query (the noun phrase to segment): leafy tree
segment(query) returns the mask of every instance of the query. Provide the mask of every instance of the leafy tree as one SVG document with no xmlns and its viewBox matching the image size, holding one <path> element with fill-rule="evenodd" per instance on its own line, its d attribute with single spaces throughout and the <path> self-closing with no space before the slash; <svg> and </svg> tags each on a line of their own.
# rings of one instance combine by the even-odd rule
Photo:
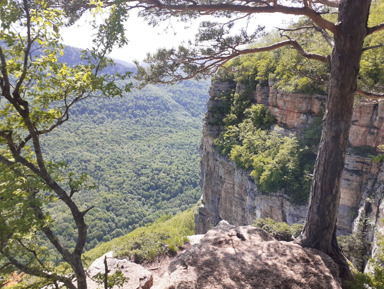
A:
<svg viewBox="0 0 384 289">
<path fill-rule="evenodd" d="M 81 64 L 74 67 L 70 67 L 57 61 L 59 55 L 63 53 L 63 48 L 60 44 L 59 30 L 65 23 L 66 17 L 62 10 L 55 7 L 52 2 L 36 0 L 10 0 L 0 2 L 0 174 L 0 267 L 2 272 L 17 270 L 43 278 L 39 287 L 52 282 L 58 288 L 59 281 L 69 288 L 76 288 L 72 280 L 76 278 L 78 288 L 86 288 L 86 277 L 81 258 L 87 237 L 87 227 L 84 217 L 90 209 L 76 203 L 73 196 L 89 188 L 84 175 L 77 176 L 67 171 L 63 164 L 46 161 L 42 137 L 49 134 L 68 120 L 70 108 L 80 101 L 95 96 L 110 96 L 121 95 L 125 89 L 117 86 L 114 81 L 121 76 L 100 75 L 100 71 L 111 63 L 106 57 L 115 43 L 123 44 L 126 40 L 109 32 L 110 25 L 104 24 L 105 37 L 96 39 L 97 47 L 84 54 L 84 58 L 88 65 Z M 77 231 L 72 247 L 66 246 L 54 231 L 55 220 L 47 213 L 46 205 L 54 201 L 60 201 L 70 212 Z M 68 265 L 73 273 L 68 275 L 59 271 L 51 263 L 47 262 L 48 250 L 40 245 L 43 238 L 48 240 Z M 129 91 L 129 85 L 124 88 Z"/>
<path fill-rule="evenodd" d="M 328 95 L 319 152 L 315 166 L 309 211 L 303 232 L 298 241 L 304 246 L 316 248 L 330 255 L 340 266 L 342 278 L 349 278 L 350 274 L 349 267 L 337 244 L 336 235 L 336 222 L 340 196 L 340 179 L 344 164 L 355 94 L 357 90 L 357 79 L 363 52 L 373 51 L 382 45 L 370 45 L 368 40 L 384 29 L 382 16 L 367 25 L 372 2 L 374 6 L 382 1 L 362 0 L 357 1 L 347 0 L 292 0 L 288 1 L 272 0 L 217 0 L 213 1 L 199 0 L 154 0 L 142 1 L 128 0 L 123 3 L 117 2 L 121 10 L 142 9 L 141 14 L 153 24 L 174 16 L 185 21 L 204 15 L 210 15 L 214 17 L 227 17 L 226 23 L 203 21 L 195 46 L 188 47 L 181 45 L 176 49 L 167 50 L 163 49 L 148 57 L 149 67 L 140 67 L 138 76 L 146 82 L 159 82 L 164 83 L 214 73 L 219 66 L 240 55 L 263 52 L 286 47 L 294 49 L 305 58 L 322 62 L 329 67 Z M 302 16 L 305 20 L 294 29 L 282 29 L 284 39 L 269 45 L 243 48 L 242 45 L 250 44 L 261 35 L 263 28 L 247 25 L 236 35 L 230 33 L 233 23 L 244 18 L 250 19 L 261 13 L 279 13 Z M 320 35 L 330 47 L 329 51 L 317 51 L 316 46 L 306 50 L 302 47 L 303 42 L 310 42 L 311 38 L 295 38 L 295 32 L 310 30 Z M 337 20 L 333 19 L 332 14 L 337 14 Z M 307 33 L 298 33 L 305 36 Z"/>
<path fill-rule="evenodd" d="M 238 166 L 251 171 L 251 175 L 255 178 L 261 190 L 265 192 L 275 192 L 285 188 L 294 203 L 305 203 L 308 199 L 309 185 L 308 168 L 313 168 L 313 161 L 306 158 L 305 153 L 309 152 L 305 146 L 301 146 L 295 136 L 285 136 L 280 134 L 277 125 L 272 132 L 270 128 L 276 121 L 265 105 L 259 104 L 249 106 L 244 112 L 245 117 L 243 121 L 237 124 L 232 124 L 232 120 L 229 125 L 224 126 L 223 131 L 215 141 L 215 145 L 219 152 L 230 157 Z M 228 117 L 223 116 L 226 123 Z M 238 118 L 233 119 L 238 122 Z"/>
</svg>

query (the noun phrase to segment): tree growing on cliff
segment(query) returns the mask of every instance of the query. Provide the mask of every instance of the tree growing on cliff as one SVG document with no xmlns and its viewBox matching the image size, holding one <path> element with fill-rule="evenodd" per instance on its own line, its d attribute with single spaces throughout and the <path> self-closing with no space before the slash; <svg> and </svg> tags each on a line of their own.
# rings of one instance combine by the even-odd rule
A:
<svg viewBox="0 0 384 289">
<path fill-rule="evenodd" d="M 196 38 L 196 43 L 168 50 L 162 49 L 147 58 L 149 65 L 144 68 L 139 66 L 138 77 L 145 82 L 166 83 L 213 73 L 223 64 L 240 55 L 262 52 L 287 47 L 294 49 L 305 58 L 322 62 L 329 66 L 328 94 L 319 151 L 315 166 L 308 214 L 304 229 L 298 241 L 304 246 L 318 249 L 328 254 L 340 265 L 342 277 L 347 279 L 350 275 L 347 263 L 341 252 L 336 239 L 336 222 L 340 196 L 340 179 L 344 165 L 352 114 L 354 98 L 357 88 L 357 80 L 362 54 L 383 46 L 382 42 L 371 46 L 365 46 L 365 40 L 372 35 L 384 30 L 384 23 L 378 23 L 368 26 L 371 2 L 375 3 L 380 1 L 364 0 L 293 0 L 288 1 L 276 0 L 151 0 L 141 1 L 127 0 L 116 2 L 121 10 L 141 9 L 141 15 L 154 25 L 160 21 L 176 17 L 182 21 L 188 21 L 204 15 L 225 19 L 225 23 L 209 21 L 202 22 L 200 31 Z M 252 43 L 263 33 L 262 27 L 252 27 L 245 21 L 238 34 L 229 33 L 237 22 L 249 20 L 262 13 L 278 13 L 301 16 L 305 19 L 295 29 L 283 29 L 281 41 L 265 46 L 255 47 L 243 47 Z M 331 54 L 327 55 L 317 51 L 315 47 L 306 51 L 299 39 L 294 38 L 290 32 L 309 31 L 319 33 L 330 47 Z M 310 42 L 308 38 L 301 41 Z M 337 13 L 337 19 L 333 17 Z"/>
<path fill-rule="evenodd" d="M 61 9 L 53 6 L 54 2 L 42 0 L 9 0 L 0 2 L 0 166 L 0 272 L 19 271 L 42 278 L 43 282 L 38 289 L 52 282 L 59 289 L 59 283 L 64 284 L 67 288 L 87 288 L 86 277 L 81 258 L 87 237 L 87 226 L 83 218 L 91 208 L 76 203 L 74 196 L 87 188 L 85 176 L 76 176 L 67 172 L 64 165 L 50 162 L 45 158 L 43 138 L 68 120 L 71 107 L 80 101 L 95 96 L 113 96 L 122 94 L 123 89 L 117 86 L 114 81 L 121 78 L 117 76 L 100 75 L 100 71 L 111 63 L 106 57 L 115 43 L 125 41 L 112 33 L 95 40 L 100 45 L 83 56 L 89 64 L 70 67 L 58 61 L 58 56 L 64 52 L 60 42 L 59 28 L 64 25 L 67 18 Z M 73 247 L 65 245 L 55 233 L 53 217 L 47 213 L 46 204 L 59 200 L 69 211 L 77 229 Z M 40 244 L 43 238 L 52 245 L 74 274 L 57 270 L 54 265 L 47 262 L 49 251 Z M 77 287 L 73 283 L 75 278 L 77 282 Z"/>
</svg>

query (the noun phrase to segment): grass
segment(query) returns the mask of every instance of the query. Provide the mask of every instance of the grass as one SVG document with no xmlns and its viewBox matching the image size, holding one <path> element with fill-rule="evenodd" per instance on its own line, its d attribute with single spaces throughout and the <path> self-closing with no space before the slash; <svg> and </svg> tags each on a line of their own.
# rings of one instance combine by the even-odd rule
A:
<svg viewBox="0 0 384 289">
<path fill-rule="evenodd" d="M 153 260 L 159 256 L 171 253 L 176 252 L 178 248 L 187 242 L 187 236 L 194 234 L 194 211 L 192 208 L 174 215 L 166 215 L 160 218 L 153 223 L 144 227 L 140 227 L 125 235 L 104 243 L 100 244 L 93 249 L 84 254 L 85 265 L 89 266 L 93 261 L 109 251 L 114 251 L 114 256 L 121 258 L 127 258 L 136 263 L 142 263 Z"/>
</svg>

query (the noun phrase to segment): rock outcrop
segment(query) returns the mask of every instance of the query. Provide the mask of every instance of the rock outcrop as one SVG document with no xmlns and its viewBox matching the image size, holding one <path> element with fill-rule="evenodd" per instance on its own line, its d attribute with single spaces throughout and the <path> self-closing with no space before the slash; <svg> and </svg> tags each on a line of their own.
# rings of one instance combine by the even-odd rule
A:
<svg viewBox="0 0 384 289">
<path fill-rule="evenodd" d="M 98 274 L 104 274 L 105 272 L 104 258 L 106 257 L 109 274 L 114 274 L 118 270 L 122 272 L 127 279 L 123 286 L 124 289 L 148 289 L 152 288 L 153 284 L 153 278 L 152 273 L 140 265 L 131 262 L 125 259 L 120 260 L 113 257 L 113 252 L 110 252 L 95 260 L 89 268 L 88 273 L 87 283 L 89 289 L 96 289 L 104 286 L 96 282 L 94 276 Z M 116 289 L 120 287 L 114 286 L 113 288 Z"/>
<path fill-rule="evenodd" d="M 220 155 L 214 148 L 214 140 L 220 134 L 222 127 L 216 124 L 223 104 L 221 96 L 229 91 L 239 90 L 234 81 L 227 82 L 213 81 L 210 93 L 210 98 L 207 105 L 208 111 L 206 115 L 201 148 L 201 185 L 203 193 L 202 204 L 195 219 L 196 233 L 203 233 L 217 224 L 221 220 L 226 220 L 235 225 L 245 225 L 250 224 L 259 217 L 270 217 L 278 221 L 284 221 L 290 224 L 298 222 L 303 222 L 306 215 L 307 206 L 299 206 L 291 204 L 287 196 L 282 192 L 276 192 L 272 194 L 265 194 L 259 190 L 255 181 L 248 172 L 238 168 L 235 164 L 226 157 Z M 361 102 L 355 106 L 350 137 L 350 146 L 346 160 L 341 187 L 341 197 L 338 220 L 338 233 L 343 234 L 348 234 L 352 232 L 355 218 L 361 214 L 367 198 L 371 204 L 368 211 L 364 210 L 365 217 L 370 218 L 373 224 L 377 224 L 379 216 L 384 214 L 381 202 L 383 191 L 382 185 L 384 177 L 380 163 L 373 163 L 370 154 L 375 152 L 377 145 L 384 144 L 384 102 L 368 103 Z M 280 125 L 291 131 L 299 132 L 312 121 L 313 117 L 319 114 L 324 108 L 325 96 L 317 95 L 292 94 L 279 91 L 271 87 L 258 87 L 254 93 L 254 103 L 264 103 L 277 119 Z"/>
<path fill-rule="evenodd" d="M 219 226 L 211 230 L 201 239 L 200 243 L 193 246 L 181 253 L 168 267 L 168 274 L 162 277 L 159 283 L 154 285 L 153 289 L 165 289 L 178 288 L 189 289 L 238 288 L 251 289 L 279 288 L 302 289 L 322 288 L 326 289 L 341 288 L 338 277 L 338 268 L 330 257 L 316 250 L 303 248 L 296 244 L 289 242 L 278 241 L 261 229 L 249 226 L 237 227 L 230 225 L 226 222 L 222 221 Z"/>
</svg>

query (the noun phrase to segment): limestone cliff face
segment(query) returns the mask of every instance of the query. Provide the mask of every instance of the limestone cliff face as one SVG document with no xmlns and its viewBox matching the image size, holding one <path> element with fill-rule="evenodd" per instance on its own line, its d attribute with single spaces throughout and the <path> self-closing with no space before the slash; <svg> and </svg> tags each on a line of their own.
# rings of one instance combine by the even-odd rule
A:
<svg viewBox="0 0 384 289">
<path fill-rule="evenodd" d="M 225 220 L 235 225 L 244 225 L 251 224 L 255 219 L 269 217 L 279 221 L 285 221 L 290 224 L 304 221 L 307 210 L 307 206 L 299 206 L 291 204 L 287 196 L 282 192 L 267 194 L 260 192 L 255 181 L 248 172 L 239 168 L 228 158 L 220 155 L 214 148 L 214 140 L 219 135 L 222 128 L 215 123 L 224 101 L 219 98 L 228 91 L 233 91 L 241 89 L 235 82 L 226 82 L 214 81 L 211 86 L 210 97 L 207 105 L 208 111 L 206 116 L 201 147 L 201 178 L 203 194 L 202 202 L 195 220 L 197 233 L 204 233 L 210 228 L 214 226 L 221 220 Z M 379 144 L 384 144 L 384 102 L 377 103 L 364 103 L 356 104 L 350 138 L 351 147 L 347 156 L 341 187 L 342 192 L 338 220 L 338 233 L 347 234 L 353 231 L 353 222 L 366 206 L 366 199 L 370 198 L 369 210 L 364 210 L 365 215 L 376 224 L 380 214 L 384 216 L 383 207 L 381 201 L 384 188 L 384 169 L 380 164 L 372 163 L 367 150 L 374 151 Z M 323 110 L 325 97 L 320 95 L 310 95 L 286 93 L 269 87 L 258 87 L 254 93 L 254 102 L 267 105 L 272 114 L 277 118 L 279 124 L 289 130 L 298 132 L 312 121 L 313 116 L 317 115 Z"/>
</svg>

